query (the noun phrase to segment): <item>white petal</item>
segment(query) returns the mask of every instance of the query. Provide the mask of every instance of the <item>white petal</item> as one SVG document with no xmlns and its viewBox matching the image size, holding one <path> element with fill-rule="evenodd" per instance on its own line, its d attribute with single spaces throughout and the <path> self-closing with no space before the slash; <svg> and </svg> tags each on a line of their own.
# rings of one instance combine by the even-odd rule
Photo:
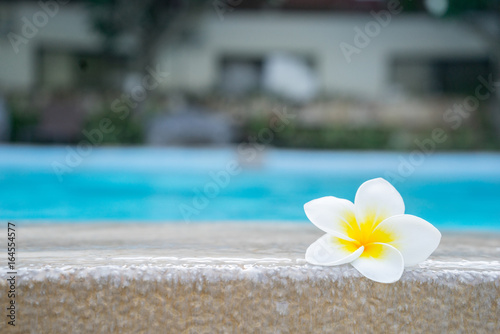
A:
<svg viewBox="0 0 500 334">
<path fill-rule="evenodd" d="M 377 178 L 364 182 L 358 189 L 354 200 L 357 221 L 359 225 L 368 224 L 374 226 L 378 225 L 382 221 L 390 216 L 404 214 L 405 207 L 403 199 L 397 190 L 387 181 L 381 178 Z"/>
<path fill-rule="evenodd" d="M 388 218 L 379 224 L 375 231 L 382 231 L 394 241 L 386 242 L 398 249 L 401 253 L 404 259 L 405 266 L 410 266 L 415 265 L 427 259 L 433 253 L 440 243 L 441 238 L 441 234 L 433 225 L 421 218 L 411 215 L 399 215 Z"/>
<path fill-rule="evenodd" d="M 358 271 L 366 277 L 377 282 L 384 283 L 393 283 L 401 278 L 404 268 L 404 263 L 402 255 L 397 249 L 390 245 L 382 243 L 373 243 L 366 246 L 365 249 L 366 253 L 370 253 L 369 247 L 375 247 L 379 248 L 375 257 L 371 256 L 368 254 L 363 253 L 363 255 L 351 263 Z"/>
<path fill-rule="evenodd" d="M 353 251 L 352 247 L 346 247 L 345 243 L 349 243 L 350 242 L 345 240 L 343 244 L 339 238 L 327 234 L 321 237 L 308 247 L 305 257 L 306 261 L 312 264 L 319 265 L 330 266 L 343 264 L 351 262 L 356 259 L 362 254 L 364 248 L 363 246 Z"/>
<path fill-rule="evenodd" d="M 327 233 L 346 240 L 353 240 L 347 236 L 347 229 L 350 224 L 355 224 L 354 204 L 347 200 L 338 198 L 331 196 L 327 196 L 313 200 L 305 204 L 304 207 L 305 212 L 310 221 L 316 226 Z"/>
</svg>

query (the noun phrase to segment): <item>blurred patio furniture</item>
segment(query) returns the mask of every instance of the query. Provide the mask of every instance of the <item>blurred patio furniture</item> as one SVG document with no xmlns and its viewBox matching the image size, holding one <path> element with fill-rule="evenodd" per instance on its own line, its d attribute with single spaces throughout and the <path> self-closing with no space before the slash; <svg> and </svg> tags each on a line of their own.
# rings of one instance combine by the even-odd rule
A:
<svg viewBox="0 0 500 334">
<path fill-rule="evenodd" d="M 4 99 L 0 94 L 0 142 L 4 141 L 8 141 L 10 138 L 10 119 L 9 114 Z"/>
<path fill-rule="evenodd" d="M 78 100 L 78 98 L 69 94 L 63 94 L 59 93 L 54 95 L 46 106 L 42 108 L 39 123 L 36 130 L 36 135 L 37 139 L 43 142 L 56 143 L 73 143 L 79 140 L 82 136 L 81 132 L 84 126 L 85 112 Z"/>
<path fill-rule="evenodd" d="M 185 145 L 208 144 L 223 144 L 230 143 L 234 136 L 232 125 L 229 118 L 224 115 L 212 113 L 205 109 L 194 107 L 186 107 L 172 114 L 156 116 L 150 121 L 146 139 L 146 143 L 152 145 Z"/>
</svg>

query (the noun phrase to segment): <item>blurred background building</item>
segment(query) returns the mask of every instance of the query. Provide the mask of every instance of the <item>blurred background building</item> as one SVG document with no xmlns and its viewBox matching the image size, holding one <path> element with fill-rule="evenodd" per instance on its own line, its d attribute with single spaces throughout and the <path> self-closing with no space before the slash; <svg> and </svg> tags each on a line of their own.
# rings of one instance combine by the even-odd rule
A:
<svg viewBox="0 0 500 334">
<path fill-rule="evenodd" d="M 494 82 L 497 78 L 500 41 L 499 5 L 497 1 L 438 0 L 434 1 L 275 0 L 261 1 L 229 0 L 197 1 L 124 1 L 119 0 L 67 1 L 3 1 L 0 7 L 0 140 L 16 142 L 75 143 L 86 138 L 85 134 L 99 128 L 103 118 L 110 119 L 114 131 L 103 132 L 98 144 L 225 144 L 246 141 L 268 125 L 276 109 L 285 108 L 296 117 L 290 125 L 275 134 L 271 145 L 290 147 L 355 149 L 412 149 L 416 138 L 425 138 L 438 126 L 446 131 L 451 139 L 441 144 L 440 149 L 498 149 L 500 124 L 498 96 Z"/>
</svg>

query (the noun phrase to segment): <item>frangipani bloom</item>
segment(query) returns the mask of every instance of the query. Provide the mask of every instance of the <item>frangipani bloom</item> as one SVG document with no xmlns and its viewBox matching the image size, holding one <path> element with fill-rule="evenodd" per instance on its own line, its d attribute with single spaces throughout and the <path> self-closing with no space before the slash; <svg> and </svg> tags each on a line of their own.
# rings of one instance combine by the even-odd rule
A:
<svg viewBox="0 0 500 334">
<path fill-rule="evenodd" d="M 428 258 L 437 247 L 441 238 L 440 232 L 432 225 L 426 221 L 416 216 L 404 214 L 405 208 L 402 197 L 390 183 L 381 178 L 368 180 L 360 186 L 355 197 L 354 204 L 347 200 L 329 196 L 313 200 L 304 205 L 305 212 L 310 221 L 319 228 L 327 233 L 316 241 L 307 249 L 305 258 L 310 264 L 329 266 L 351 263 L 360 273 L 372 280 L 383 283 L 391 283 L 400 279 L 405 266 L 413 266 Z"/>
</svg>

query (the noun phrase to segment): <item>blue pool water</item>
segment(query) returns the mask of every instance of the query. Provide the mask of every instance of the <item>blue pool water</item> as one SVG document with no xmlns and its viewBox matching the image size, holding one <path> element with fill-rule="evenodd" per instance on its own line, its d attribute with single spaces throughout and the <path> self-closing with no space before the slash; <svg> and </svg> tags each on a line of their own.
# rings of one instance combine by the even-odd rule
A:
<svg viewBox="0 0 500 334">
<path fill-rule="evenodd" d="M 3 220 L 44 222 L 124 220 L 131 221 L 288 221 L 307 222 L 302 205 L 311 199 L 331 195 L 352 200 L 359 185 L 367 179 L 384 176 L 393 182 L 404 198 L 407 213 L 417 215 L 442 228 L 500 229 L 500 155 L 492 153 L 434 154 L 416 159 L 407 153 L 306 151 L 268 149 L 248 166 L 235 147 L 215 149 L 155 148 L 94 148 L 87 157 L 77 158 L 66 147 L 48 147 L 0 146 L 0 216 Z M 226 175 L 215 182 L 214 175 Z"/>
</svg>

